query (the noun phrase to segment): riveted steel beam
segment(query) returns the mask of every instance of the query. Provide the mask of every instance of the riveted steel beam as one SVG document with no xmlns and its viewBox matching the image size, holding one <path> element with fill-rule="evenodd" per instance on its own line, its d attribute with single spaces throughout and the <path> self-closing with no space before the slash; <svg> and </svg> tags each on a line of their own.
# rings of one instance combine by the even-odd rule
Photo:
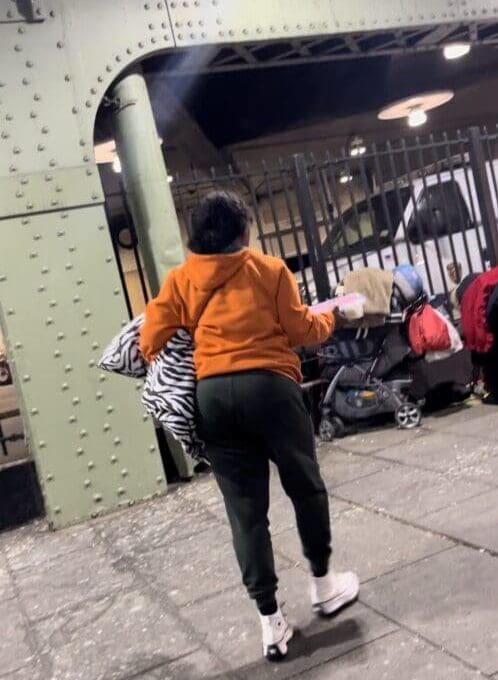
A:
<svg viewBox="0 0 498 680">
<path fill-rule="evenodd" d="M 9 357 L 21 398 L 30 448 L 34 456 L 51 526 L 57 527 L 165 492 L 166 484 L 151 422 L 139 406 L 139 394 L 130 380 L 103 373 L 96 366 L 103 348 L 128 319 L 103 207 L 93 206 L 63 212 L 13 218 L 2 221 L 2 260 L 0 266 L 0 290 L 2 331 L 7 344 Z"/>
<path fill-rule="evenodd" d="M 72 168 L 51 168 L 45 172 L 16 175 L 0 178 L 0 204 L 2 208 L 0 220 L 15 216 L 26 215 L 97 204 L 105 202 L 98 171 L 96 166 L 89 165 Z"/>
<path fill-rule="evenodd" d="M 0 23 L 11 23 L 26 22 L 30 23 L 43 21 L 46 17 L 46 11 L 42 0 L 3 0 L 0 10 Z"/>
</svg>

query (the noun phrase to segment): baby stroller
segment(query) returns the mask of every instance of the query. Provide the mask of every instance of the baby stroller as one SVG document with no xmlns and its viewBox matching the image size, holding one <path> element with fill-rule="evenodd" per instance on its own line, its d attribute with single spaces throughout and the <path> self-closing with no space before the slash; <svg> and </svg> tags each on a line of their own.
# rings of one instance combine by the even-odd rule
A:
<svg viewBox="0 0 498 680">
<path fill-rule="evenodd" d="M 420 424 L 422 415 L 421 404 L 410 401 L 409 391 L 412 381 L 409 370 L 411 349 L 404 335 L 404 326 L 401 314 L 392 314 L 383 326 L 372 328 L 346 328 L 337 331 L 332 340 L 319 351 L 322 377 L 329 383 L 322 403 L 319 435 L 322 441 L 330 441 L 345 434 L 348 425 L 360 421 L 370 420 L 382 414 L 394 414 L 395 421 L 402 429 L 412 429 Z"/>
</svg>

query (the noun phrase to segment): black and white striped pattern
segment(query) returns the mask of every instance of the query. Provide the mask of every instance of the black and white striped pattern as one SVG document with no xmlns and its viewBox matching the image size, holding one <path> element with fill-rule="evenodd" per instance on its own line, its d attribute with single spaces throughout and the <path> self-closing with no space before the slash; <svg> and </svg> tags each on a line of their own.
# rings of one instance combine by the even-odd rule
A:
<svg viewBox="0 0 498 680">
<path fill-rule="evenodd" d="M 173 336 L 155 360 L 149 366 L 144 360 L 139 349 L 139 331 L 144 319 L 142 315 L 129 322 L 112 341 L 104 352 L 99 362 L 99 368 L 132 377 L 145 378 L 141 401 L 147 411 L 182 444 L 184 452 L 196 459 L 201 459 L 204 449 L 204 445 L 197 435 L 195 417 L 195 400 L 196 378 L 193 357 L 194 346 L 190 333 L 181 329 Z"/>
</svg>

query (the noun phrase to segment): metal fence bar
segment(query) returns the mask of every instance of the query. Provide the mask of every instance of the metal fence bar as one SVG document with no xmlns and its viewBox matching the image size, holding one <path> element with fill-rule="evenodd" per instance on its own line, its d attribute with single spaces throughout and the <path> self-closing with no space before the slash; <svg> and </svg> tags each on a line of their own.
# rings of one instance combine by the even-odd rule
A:
<svg viewBox="0 0 498 680">
<path fill-rule="evenodd" d="M 347 180 L 346 182 L 350 199 L 357 230 L 359 235 L 359 241 L 363 262 L 365 267 L 369 266 L 361 227 L 361 222 L 359 217 L 358 208 L 355 195 L 354 194 L 352 186 L 352 179 L 353 177 L 349 163 L 344 148 L 341 153 L 341 160 L 344 166 L 344 170 L 343 171 Z"/>
<path fill-rule="evenodd" d="M 486 268 L 484 253 L 485 247 L 482 241 L 479 227 L 480 227 L 479 221 L 474 200 L 471 182 L 469 176 L 470 169 L 468 163 L 465 162 L 465 142 L 461 139 L 459 142 L 458 146 L 466 183 L 467 195 L 468 195 L 472 214 L 472 219 L 475 226 L 477 243 L 478 241 L 480 259 L 483 270 Z"/>
<path fill-rule="evenodd" d="M 307 170 L 306 160 L 303 154 L 295 154 L 293 157 L 293 167 L 295 175 L 295 183 L 297 199 L 303 224 L 305 228 L 304 232 L 307 244 L 311 267 L 313 272 L 317 296 L 319 301 L 323 301 L 330 297 L 330 282 L 328 277 L 327 268 L 323 257 L 319 232 L 309 184 L 309 178 Z"/>
<path fill-rule="evenodd" d="M 401 196 L 393 148 L 389 140 L 386 144 L 386 149 L 388 152 L 389 164 L 392 176 L 392 179 L 394 187 L 398 209 L 400 214 L 403 231 L 409 263 L 414 266 L 414 261 L 405 215 L 405 207 Z"/>
<path fill-rule="evenodd" d="M 485 159 L 481 141 L 481 132 L 479 128 L 474 126 L 469 129 L 470 152 L 470 156 L 476 191 L 480 208 L 482 224 L 486 235 L 487 248 L 488 256 L 491 266 L 496 266 L 498 262 L 498 236 L 497 223 L 494 211 L 489 181 L 487 176 Z"/>
<path fill-rule="evenodd" d="M 384 263 L 381 252 L 382 248 L 380 243 L 375 213 L 372 204 L 370 189 L 368 185 L 368 179 L 366 173 L 364 158 L 359 159 L 360 174 L 366 199 L 368 212 L 372 227 L 372 232 L 376 246 L 379 265 L 380 269 L 384 269 Z"/>
<path fill-rule="evenodd" d="M 279 158 L 279 168 L 284 194 L 287 211 L 288 213 L 299 265 L 303 282 L 304 289 L 307 303 L 311 304 L 312 300 L 306 270 L 295 219 L 294 211 L 293 211 L 287 183 L 288 170 L 284 166 L 282 158 Z"/>
<path fill-rule="evenodd" d="M 278 213 L 276 209 L 275 202 L 268 169 L 265 161 L 263 161 L 262 166 L 263 167 L 264 179 L 269 202 L 275 228 L 275 232 L 280 253 L 280 257 L 284 260 L 286 256 L 282 234 L 280 228 L 280 222 L 278 217 Z"/>
<path fill-rule="evenodd" d="M 469 272 L 472 272 L 473 270 L 468 241 L 467 234 L 468 225 L 465 221 L 459 196 L 456 196 L 456 201 L 464 248 Z M 450 176 L 453 186 L 455 192 L 458 185 L 455 178 L 454 166 L 452 156 L 450 140 L 448 138 L 447 133 L 443 133 L 443 138 L 445 141 L 445 149 L 448 160 Z M 457 271 L 457 280 L 459 279 L 459 275 Z"/>
<path fill-rule="evenodd" d="M 428 262 L 427 254 L 424 239 L 423 228 L 420 217 L 417 201 L 418 198 L 415 194 L 413 183 L 413 174 L 405 141 L 403 138 L 400 143 L 404 163 L 409 181 L 411 199 L 413 203 L 414 219 L 423 256 L 429 287 L 429 291 L 432 296 L 435 292 L 431 271 Z"/>
<path fill-rule="evenodd" d="M 448 236 L 453 263 L 456 269 L 458 263 L 453 238 L 453 225 L 450 216 L 449 206 L 448 206 L 444 188 L 444 184 L 441 179 L 440 164 L 438 163 L 438 159 L 435 147 L 432 150 L 432 155 L 434 162 L 436 178 L 442 201 L 444 219 L 448 232 Z M 455 201 L 458 207 L 460 206 L 458 194 L 455 197 Z M 433 140 L 433 134 L 428 137 Z"/>
<path fill-rule="evenodd" d="M 326 199 L 324 201 L 324 195 L 322 183 L 320 175 L 320 171 L 315 161 L 313 154 L 310 155 L 311 162 L 310 169 L 312 169 L 314 175 L 315 185 L 316 188 L 322 216 L 322 221 L 325 227 L 327 238 L 330 243 L 331 233 L 329 222 L 329 212 Z M 336 279 L 336 283 L 339 283 L 340 276 L 336 258 L 332 258 L 332 263 Z M 323 255 L 323 246 L 322 248 L 322 257 Z"/>
<path fill-rule="evenodd" d="M 338 221 L 335 223 L 339 225 L 341 233 L 349 269 L 351 272 L 353 269 L 353 263 L 348 241 L 346 228 L 343 215 L 341 208 L 338 190 L 336 181 L 334 167 L 328 151 L 327 153 L 327 159 L 330 163 L 330 165 L 327 169 L 326 179 L 334 202 L 338 212 Z M 330 244 L 331 249 L 330 256 L 331 259 L 335 259 L 333 251 L 334 245 L 333 239 L 331 239 Z"/>
<path fill-rule="evenodd" d="M 384 187 L 384 181 L 376 145 L 372 144 L 373 157 L 374 161 L 374 178 L 376 178 L 379 187 L 383 213 L 387 226 L 395 265 L 398 266 L 399 264 L 398 256 L 396 248 L 395 234 L 392 223 L 390 212 L 388 207 L 386 195 Z"/>
<path fill-rule="evenodd" d="M 253 183 L 253 178 L 251 174 L 250 174 L 248 162 L 246 160 L 245 166 L 247 171 L 246 176 L 251 199 L 252 208 L 256 221 L 257 228 L 258 234 L 263 252 L 267 255 L 267 250 L 266 241 L 257 198 L 256 192 Z"/>
</svg>

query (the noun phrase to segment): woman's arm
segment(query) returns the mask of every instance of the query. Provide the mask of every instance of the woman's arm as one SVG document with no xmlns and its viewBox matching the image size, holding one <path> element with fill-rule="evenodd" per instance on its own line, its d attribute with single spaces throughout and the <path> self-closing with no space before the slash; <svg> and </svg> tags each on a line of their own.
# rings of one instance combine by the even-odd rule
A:
<svg viewBox="0 0 498 680">
<path fill-rule="evenodd" d="M 169 272 L 157 296 L 148 303 L 145 312 L 145 320 L 140 331 L 140 349 L 145 359 L 150 362 L 156 357 L 168 341 L 181 326 L 181 307 L 175 284 L 173 272 Z"/>
<path fill-rule="evenodd" d="M 299 293 L 297 282 L 291 272 L 284 266 L 281 271 L 277 295 L 277 306 L 280 325 L 288 337 L 291 346 L 306 346 L 319 344 L 330 338 L 335 326 L 334 314 L 330 311 L 322 313 L 313 313 L 308 306 L 302 304 Z"/>
</svg>

